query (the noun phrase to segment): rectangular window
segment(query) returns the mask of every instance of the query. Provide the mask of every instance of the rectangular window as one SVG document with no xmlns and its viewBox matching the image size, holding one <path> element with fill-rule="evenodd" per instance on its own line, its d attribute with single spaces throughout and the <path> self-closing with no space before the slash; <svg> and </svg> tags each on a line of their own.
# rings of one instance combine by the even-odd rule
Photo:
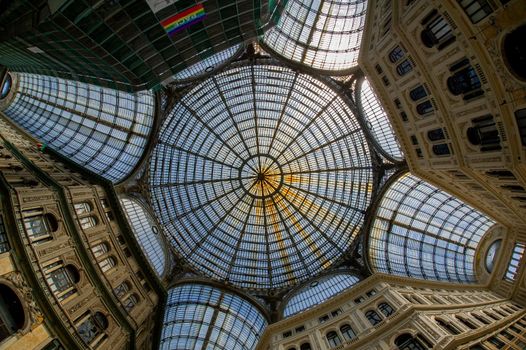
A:
<svg viewBox="0 0 526 350">
<path fill-rule="evenodd" d="M 10 250 L 10 247 L 8 242 L 7 233 L 5 229 L 3 218 L 0 214 L 0 253 L 2 253 L 6 252 Z"/>
<path fill-rule="evenodd" d="M 517 275 L 517 271 L 521 260 L 524 254 L 525 249 L 526 247 L 525 245 L 520 243 L 516 243 L 506 272 L 504 279 L 508 281 L 513 281 L 516 279 Z"/>
<path fill-rule="evenodd" d="M 493 12 L 493 10 L 487 0 L 457 0 L 457 1 L 471 21 L 475 24 L 479 22 L 485 18 Z"/>
</svg>

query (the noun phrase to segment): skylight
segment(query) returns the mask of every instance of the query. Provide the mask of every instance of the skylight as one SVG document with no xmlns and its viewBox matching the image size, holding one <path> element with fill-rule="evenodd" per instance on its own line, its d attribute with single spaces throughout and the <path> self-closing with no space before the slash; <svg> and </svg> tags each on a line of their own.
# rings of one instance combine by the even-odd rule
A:
<svg viewBox="0 0 526 350">
<path fill-rule="evenodd" d="M 370 201 L 372 182 L 372 170 L 370 152 L 364 135 L 347 101 L 323 81 L 281 66 L 260 64 L 256 65 L 238 65 L 208 79 L 188 92 L 174 108 L 164 123 L 150 163 L 150 188 L 155 211 L 177 250 L 194 266 L 207 275 L 245 288 L 268 289 L 290 286 L 315 275 L 331 266 L 348 248 L 362 225 L 365 211 Z"/>
</svg>

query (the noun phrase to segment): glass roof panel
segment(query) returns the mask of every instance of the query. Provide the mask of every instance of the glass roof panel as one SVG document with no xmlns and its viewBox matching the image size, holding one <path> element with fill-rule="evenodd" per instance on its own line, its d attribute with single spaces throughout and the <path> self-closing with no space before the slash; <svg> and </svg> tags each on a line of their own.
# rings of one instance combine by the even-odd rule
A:
<svg viewBox="0 0 526 350">
<path fill-rule="evenodd" d="M 386 112 L 382 106 L 376 94 L 367 79 L 364 79 L 361 88 L 359 99 L 359 105 L 368 123 L 370 132 L 372 133 L 374 138 L 382 149 L 391 157 L 395 160 L 403 160 L 403 154 L 392 126 L 389 120 Z"/>
<path fill-rule="evenodd" d="M 264 35 L 263 41 L 270 49 L 286 58 L 306 65 L 319 70 L 330 72 L 344 71 L 357 66 L 360 45 L 364 28 L 367 4 L 366 0 L 341 1 L 319 0 L 288 0 L 277 24 Z"/>
<path fill-rule="evenodd" d="M 120 198 L 121 205 L 123 206 L 126 216 L 135 236 L 135 237 L 148 260 L 159 276 L 164 274 L 167 256 L 166 256 L 158 229 L 154 219 L 150 216 L 136 200 L 127 198 Z"/>
<path fill-rule="evenodd" d="M 476 248 L 481 238 L 494 223 L 491 219 L 465 203 L 417 177 L 406 173 L 388 188 L 382 199 L 376 213 L 376 217 L 371 228 L 368 248 L 371 265 L 375 271 L 416 278 L 456 282 L 476 282 L 473 262 Z"/>
<path fill-rule="evenodd" d="M 360 281 L 355 275 L 341 273 L 336 275 L 326 276 L 310 283 L 301 289 L 292 297 L 288 301 L 284 309 L 283 314 L 284 317 L 288 317 L 299 313 L 307 309 L 314 307 L 335 296 L 343 292 Z"/>
<path fill-rule="evenodd" d="M 256 307 L 249 302 L 236 295 L 207 285 L 195 284 L 183 284 L 169 290 L 166 305 L 160 344 L 160 350 L 166 350 L 179 349 L 196 350 L 208 349 L 227 350 L 237 349 L 242 350 L 251 350 L 256 348 L 257 343 L 267 325 L 266 319 Z"/>
<path fill-rule="evenodd" d="M 11 104 L 3 112 L 28 132 L 64 156 L 113 182 L 121 181 L 133 170 L 143 153 L 153 124 L 154 106 L 153 94 L 148 90 L 137 93 L 129 93 L 75 81 L 47 76 L 22 73 L 18 73 L 18 90 Z"/>
<path fill-rule="evenodd" d="M 239 44 L 227 49 L 220 52 L 214 54 L 186 68 L 174 75 L 174 79 L 178 82 L 187 81 L 209 74 L 222 66 L 227 63 L 236 56 L 237 52 L 238 54 L 243 45 Z"/>
<path fill-rule="evenodd" d="M 214 278 L 228 281 L 238 286 L 259 289 L 279 288 L 295 284 L 328 268 L 350 245 L 362 224 L 365 210 L 370 201 L 372 177 L 371 158 L 365 137 L 347 102 L 322 81 L 280 66 L 269 65 L 236 66 L 197 85 L 176 105 L 163 125 L 150 162 L 150 191 L 153 199 L 154 209 L 174 246 L 196 268 Z"/>
</svg>

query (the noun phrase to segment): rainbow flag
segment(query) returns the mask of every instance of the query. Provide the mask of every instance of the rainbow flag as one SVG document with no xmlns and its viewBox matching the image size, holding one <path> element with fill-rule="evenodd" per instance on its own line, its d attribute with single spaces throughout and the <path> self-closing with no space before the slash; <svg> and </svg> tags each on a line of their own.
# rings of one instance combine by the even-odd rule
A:
<svg viewBox="0 0 526 350">
<path fill-rule="evenodd" d="M 199 4 L 168 18 L 160 22 L 163 27 L 168 34 L 172 35 L 193 25 L 204 20 L 206 18 L 206 14 L 204 8 L 202 4 Z"/>
</svg>

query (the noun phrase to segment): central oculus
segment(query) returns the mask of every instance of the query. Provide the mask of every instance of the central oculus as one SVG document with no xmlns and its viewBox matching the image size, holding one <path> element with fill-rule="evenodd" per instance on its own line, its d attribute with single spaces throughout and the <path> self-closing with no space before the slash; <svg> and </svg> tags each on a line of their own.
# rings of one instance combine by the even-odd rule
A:
<svg viewBox="0 0 526 350">
<path fill-rule="evenodd" d="M 316 275 L 332 266 L 347 252 L 360 229 L 371 196 L 373 175 L 370 153 L 365 135 L 352 111 L 351 101 L 333 89 L 332 82 L 270 63 L 237 62 L 227 69 L 193 86 L 177 102 L 164 121 L 151 157 L 148 172 L 149 190 L 153 208 L 163 228 L 164 233 L 178 254 L 198 273 L 242 288 L 271 291 L 289 287 Z"/>
<path fill-rule="evenodd" d="M 250 195 L 256 198 L 266 198 L 271 196 L 278 192 L 283 183 L 283 172 L 276 159 L 269 155 L 255 155 L 242 164 L 239 170 L 239 180 L 246 192 Z"/>
</svg>

